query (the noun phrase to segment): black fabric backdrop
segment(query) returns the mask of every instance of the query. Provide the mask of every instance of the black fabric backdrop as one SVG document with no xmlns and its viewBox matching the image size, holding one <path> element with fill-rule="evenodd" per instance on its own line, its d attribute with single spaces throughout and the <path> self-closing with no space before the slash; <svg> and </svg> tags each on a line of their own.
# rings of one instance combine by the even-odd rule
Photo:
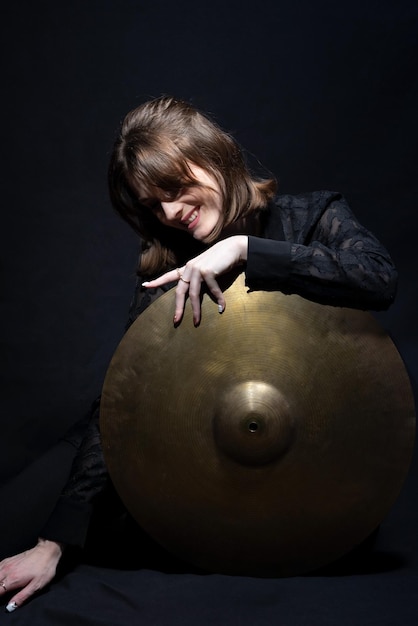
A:
<svg viewBox="0 0 418 626">
<path fill-rule="evenodd" d="M 416 391 L 418 377 L 416 255 L 417 199 L 417 79 L 418 3 L 411 1 L 316 1 L 203 2 L 155 0 L 75 0 L 69 3 L 25 0 L 2 7 L 3 78 L 2 117 L 2 321 L 0 326 L 2 365 L 0 464 L 0 558 L 31 545 L 52 506 L 72 460 L 69 448 L 56 443 L 67 427 L 81 417 L 99 392 L 107 364 L 120 339 L 134 282 L 137 238 L 112 212 L 106 190 L 106 167 L 116 130 L 123 114 L 146 99 L 165 93 L 186 98 L 210 113 L 279 178 L 282 193 L 331 188 L 344 193 L 362 222 L 377 234 L 391 252 L 400 272 L 399 296 L 391 309 L 377 317 L 393 338 L 406 364 Z M 415 625 L 418 619 L 417 508 L 415 495 L 418 473 L 416 459 L 398 501 L 382 524 L 374 551 L 331 572 L 285 580 L 261 580 L 200 574 L 178 564 L 162 565 L 156 556 L 135 572 L 109 569 L 110 563 L 81 565 L 26 607 L 7 617 L 9 624 L 74 624 L 90 624 L 148 624 L 392 624 Z M 100 613 L 106 607 L 107 622 Z"/>
</svg>

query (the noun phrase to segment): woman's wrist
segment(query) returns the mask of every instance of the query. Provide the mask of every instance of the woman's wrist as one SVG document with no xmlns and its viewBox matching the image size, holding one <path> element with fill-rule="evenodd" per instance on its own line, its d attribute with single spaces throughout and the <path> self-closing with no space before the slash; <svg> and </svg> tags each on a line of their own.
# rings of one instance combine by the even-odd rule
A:
<svg viewBox="0 0 418 626">
<path fill-rule="evenodd" d="M 235 237 L 237 242 L 238 248 L 239 260 L 242 264 L 243 263 L 247 261 L 248 253 L 248 236 L 246 235 L 236 235 Z"/>
<path fill-rule="evenodd" d="M 56 554 L 57 558 L 61 556 L 65 548 L 65 544 L 52 540 L 50 540 L 40 537 L 39 536 L 37 545 L 46 549 L 52 554 Z"/>
</svg>

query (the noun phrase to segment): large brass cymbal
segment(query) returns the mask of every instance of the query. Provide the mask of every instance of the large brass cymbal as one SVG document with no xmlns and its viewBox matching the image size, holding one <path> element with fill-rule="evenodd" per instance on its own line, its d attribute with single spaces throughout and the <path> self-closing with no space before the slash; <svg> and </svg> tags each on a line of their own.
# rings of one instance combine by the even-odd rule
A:
<svg viewBox="0 0 418 626">
<path fill-rule="evenodd" d="M 106 375 L 101 402 L 101 425 L 105 457 L 113 482 L 128 510 L 145 530 L 171 552 L 204 569 L 229 574 L 289 576 L 303 573 L 334 561 L 367 537 L 382 520 L 397 497 L 408 470 L 413 448 L 415 420 L 413 395 L 404 365 L 391 339 L 368 312 L 318 305 L 295 295 L 289 297 L 277 292 L 247 292 L 241 275 L 226 292 L 227 310 L 220 316 L 214 303 L 204 295 L 201 327 L 194 328 L 189 305 L 181 325 L 175 329 L 171 322 L 175 296 L 172 290 L 153 303 L 129 329 L 115 352 Z"/>
</svg>

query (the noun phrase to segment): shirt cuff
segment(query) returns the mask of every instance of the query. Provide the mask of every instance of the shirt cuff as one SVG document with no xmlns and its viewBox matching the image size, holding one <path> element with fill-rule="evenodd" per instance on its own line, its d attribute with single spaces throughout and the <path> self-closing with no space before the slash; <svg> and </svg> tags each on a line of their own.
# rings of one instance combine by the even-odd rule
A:
<svg viewBox="0 0 418 626">
<path fill-rule="evenodd" d="M 90 519 L 92 512 L 92 504 L 83 502 L 76 502 L 62 495 L 56 505 L 48 520 L 39 533 L 39 536 L 45 539 L 74 546 L 83 547 L 85 542 Z"/>
<path fill-rule="evenodd" d="M 252 236 L 248 236 L 248 254 L 246 268 L 246 284 L 250 290 L 263 290 L 276 289 L 286 282 L 290 272 L 291 254 L 291 242 L 270 240 Z"/>
</svg>

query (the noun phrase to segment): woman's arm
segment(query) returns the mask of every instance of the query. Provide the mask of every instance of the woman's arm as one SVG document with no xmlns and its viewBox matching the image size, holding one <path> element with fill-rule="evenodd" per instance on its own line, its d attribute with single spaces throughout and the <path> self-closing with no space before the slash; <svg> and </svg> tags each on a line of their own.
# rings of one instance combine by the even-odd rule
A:
<svg viewBox="0 0 418 626">
<path fill-rule="evenodd" d="M 21 553 L 5 559 L 0 564 L 0 595 L 16 591 L 18 592 L 10 598 L 7 610 L 12 611 L 28 600 L 31 596 L 51 582 L 55 575 L 58 564 L 66 545 L 83 546 L 92 510 L 92 501 L 103 489 L 108 479 L 100 443 L 99 422 L 99 400 L 96 400 L 89 415 L 71 428 L 63 438 L 77 449 L 70 476 L 56 505 L 47 522 L 40 532 L 40 537 L 36 546 Z"/>
<path fill-rule="evenodd" d="M 396 295 L 397 273 L 389 254 L 376 238 L 358 222 L 341 196 L 330 192 L 318 192 L 306 200 L 297 202 L 295 197 L 283 207 L 275 206 L 284 222 L 284 240 L 269 239 L 243 235 L 237 235 L 224 239 L 190 261 L 183 267 L 168 272 L 155 280 L 143 284 L 147 288 L 155 288 L 177 280 L 174 323 L 179 323 L 183 315 L 186 298 L 190 299 L 195 324 L 200 323 L 200 307 L 201 289 L 203 281 L 223 312 L 226 303 L 216 277 L 245 262 L 246 285 L 253 290 L 276 290 L 288 294 L 294 293 L 323 304 L 375 310 L 388 308 Z"/>
<path fill-rule="evenodd" d="M 246 272 L 246 283 L 250 289 L 279 290 L 288 294 L 295 293 L 324 304 L 374 310 L 387 309 L 393 301 L 396 293 L 397 273 L 389 254 L 376 237 L 360 224 L 351 211 L 343 198 L 338 196 L 325 205 L 322 212 L 309 229 L 309 220 L 306 218 L 302 229 L 300 224 L 291 223 L 290 216 L 286 225 L 287 207 L 283 211 L 288 237 L 290 232 L 291 241 L 275 241 L 250 236 Z M 295 232 L 298 226 L 301 234 Z"/>
<path fill-rule="evenodd" d="M 99 421 L 100 417 L 100 399 L 98 397 L 92 406 L 86 427 L 78 434 L 77 453 L 74 459 L 69 477 L 53 510 L 48 520 L 39 533 L 42 537 L 68 545 L 83 547 L 93 507 L 93 501 L 104 489 L 108 480 L 108 475 L 104 460 L 101 442 Z M 71 435 L 66 435 L 65 439 L 71 439 Z"/>
</svg>

